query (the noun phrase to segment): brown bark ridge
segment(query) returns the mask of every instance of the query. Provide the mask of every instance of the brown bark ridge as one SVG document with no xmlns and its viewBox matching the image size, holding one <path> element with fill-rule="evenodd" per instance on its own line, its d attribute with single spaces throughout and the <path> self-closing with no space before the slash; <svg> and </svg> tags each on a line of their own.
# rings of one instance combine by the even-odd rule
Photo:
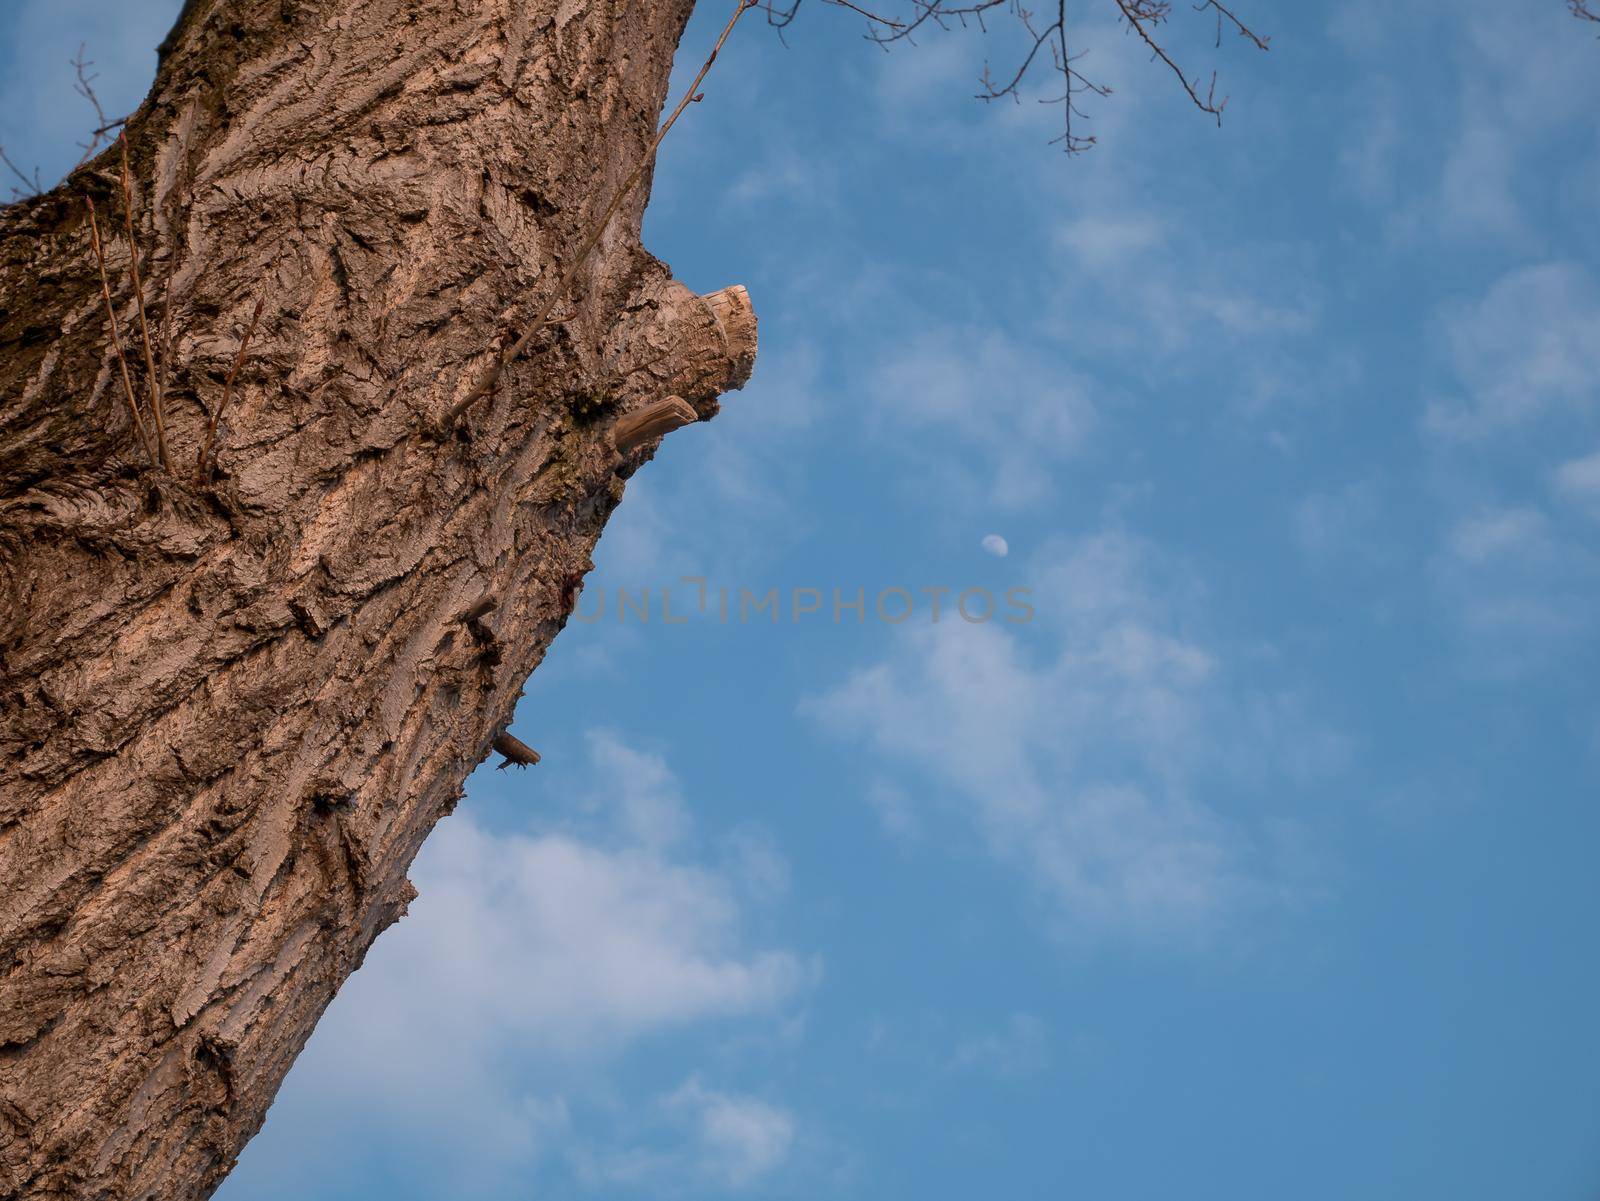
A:
<svg viewBox="0 0 1600 1201">
<path fill-rule="evenodd" d="M 454 427 L 439 422 L 504 343 L 496 340 L 547 297 L 598 214 L 650 145 L 689 0 L 190 0 L 166 45 L 154 90 L 129 127 L 136 226 L 150 317 L 163 347 L 170 474 L 151 468 L 126 402 L 90 241 L 84 196 L 103 214 L 108 273 L 136 384 L 143 379 L 114 151 L 49 194 L 0 210 L 0 1198 L 179 1199 L 207 1197 L 230 1168 L 334 992 L 415 894 L 405 874 L 422 842 L 507 725 L 522 685 L 562 626 L 605 520 L 655 441 L 623 453 L 612 435 L 617 420 L 676 396 L 704 420 L 752 368 L 755 322 L 742 288 L 697 298 L 639 245 L 644 187 L 622 207 L 551 326 Z M 217 433 L 213 482 L 195 482 L 193 465 L 258 301 L 263 308 Z"/>
</svg>

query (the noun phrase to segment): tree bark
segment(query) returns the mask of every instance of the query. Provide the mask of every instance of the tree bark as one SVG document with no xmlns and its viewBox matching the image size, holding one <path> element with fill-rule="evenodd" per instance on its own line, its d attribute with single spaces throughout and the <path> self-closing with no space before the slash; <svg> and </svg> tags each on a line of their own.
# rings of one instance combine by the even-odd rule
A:
<svg viewBox="0 0 1600 1201">
<path fill-rule="evenodd" d="M 422 842 L 509 722 L 522 685 L 562 626 L 605 520 L 656 441 L 619 451 L 616 422 L 676 396 L 704 420 L 752 368 L 755 323 L 741 289 L 696 298 L 639 245 L 646 186 L 629 196 L 550 327 L 453 429 L 439 423 L 552 289 L 617 187 L 648 152 L 689 0 L 190 0 L 166 44 L 154 90 L 128 127 L 135 225 L 174 469 L 153 468 L 129 413 L 90 238 L 85 197 L 99 210 L 110 286 L 135 388 L 146 386 L 114 151 L 44 196 L 0 210 L 0 1197 L 176 1199 L 208 1197 L 235 1161 L 334 992 L 415 894 L 405 875 Z M 237 360 L 231 403 L 218 422 L 215 474 L 197 481 L 193 466 Z M 257 302 L 263 307 L 246 356 L 238 352 Z"/>
</svg>

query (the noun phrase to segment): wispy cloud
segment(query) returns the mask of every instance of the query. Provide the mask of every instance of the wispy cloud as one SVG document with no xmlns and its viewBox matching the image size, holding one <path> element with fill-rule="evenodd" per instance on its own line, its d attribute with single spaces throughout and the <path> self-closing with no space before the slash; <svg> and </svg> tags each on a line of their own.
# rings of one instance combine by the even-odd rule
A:
<svg viewBox="0 0 1600 1201">
<path fill-rule="evenodd" d="M 1021 1077 L 1043 1071 L 1049 1064 L 1052 1044 L 1049 1029 L 1041 1019 L 1031 1013 L 1019 1012 L 1013 1014 L 998 1028 L 961 1041 L 951 1056 L 949 1066 L 952 1071 L 969 1072 L 1005 1078 Z"/>
<path fill-rule="evenodd" d="M 1472 672 L 1504 677 L 1546 666 L 1596 628 L 1592 598 L 1600 582 L 1600 564 L 1592 551 L 1554 523 L 1544 511 L 1531 506 L 1487 506 L 1463 516 L 1448 531 L 1433 569 L 1444 599 L 1462 634 L 1466 651 L 1460 662 Z"/>
<path fill-rule="evenodd" d="M 1436 401 L 1427 411 L 1426 428 L 1435 435 L 1450 437 L 1480 436 L 1556 412 L 1592 413 L 1600 403 L 1600 341 L 1594 334 L 1600 327 L 1600 291 L 1588 270 L 1573 262 L 1553 262 L 1511 271 L 1495 282 L 1481 299 L 1450 311 L 1441 324 L 1445 352 L 1465 394 L 1456 399 Z"/>
<path fill-rule="evenodd" d="M 1286 785 L 1296 777 L 1295 755 L 1314 752 L 1321 770 L 1337 767 L 1343 748 L 1278 698 L 1231 688 L 1215 653 L 1182 632 L 1174 607 L 1193 587 L 1150 546 L 1120 532 L 1108 532 L 1052 546 L 1034 564 L 1036 627 L 971 626 L 957 621 L 905 631 L 890 654 L 805 704 L 803 711 L 840 737 L 859 740 L 900 772 L 896 787 L 872 793 L 891 830 L 913 829 L 917 807 L 954 807 L 969 817 L 999 859 L 1022 868 L 1074 932 L 1192 937 L 1212 930 L 1266 886 L 1252 832 L 1196 798 L 1189 782 L 1217 771 L 1232 754 L 1247 755 Z"/>
<path fill-rule="evenodd" d="M 1360 480 L 1335 489 L 1312 493 L 1303 498 L 1292 514 L 1293 534 L 1302 551 L 1315 562 L 1347 561 L 1352 557 L 1370 557 L 1379 553 L 1380 521 L 1384 511 L 1383 493 L 1374 481 Z"/>
<path fill-rule="evenodd" d="M 1321 307 L 1320 293 L 1297 247 L 1233 243 L 1220 252 L 1176 211 L 1166 212 L 1147 204 L 1121 203 L 1110 217 L 1100 210 L 1065 221 L 1057 230 L 1057 244 L 1066 259 L 1062 279 L 1073 283 L 1066 302 L 1076 336 L 1092 330 L 1096 343 L 1125 351 L 1171 355 L 1210 345 L 1226 349 L 1241 344 L 1307 333 L 1315 327 Z"/>
<path fill-rule="evenodd" d="M 790 1160 L 797 1141 L 798 1124 L 792 1111 L 756 1097 L 711 1089 L 697 1075 L 635 1112 L 631 1137 L 606 1145 L 584 1144 L 573 1149 L 571 1156 L 578 1179 L 594 1190 L 618 1186 L 647 1189 L 651 1195 L 695 1195 L 704 1191 L 741 1192 L 774 1174 Z"/>
<path fill-rule="evenodd" d="M 1491 0 L 1427 1 L 1402 8 L 1372 0 L 1339 5 L 1331 32 L 1354 56 L 1347 120 L 1341 125 L 1341 157 L 1357 193 L 1380 213 L 1388 240 L 1402 248 L 1464 242 L 1535 252 L 1546 241 L 1545 211 L 1556 188 L 1550 174 L 1577 176 L 1587 169 L 1584 155 L 1550 151 L 1564 139 L 1585 133 L 1596 92 L 1592 47 L 1577 35 L 1564 5 L 1550 4 L 1515 12 Z M 1423 42 L 1441 69 L 1427 93 L 1372 80 L 1393 80 L 1410 65 Z"/>
<path fill-rule="evenodd" d="M 1538 555 L 1547 549 L 1546 520 L 1538 511 L 1525 508 L 1484 511 L 1460 522 L 1450 531 L 1449 542 L 1452 553 L 1467 564 L 1482 564 L 1510 559 L 1525 559 Z"/>
<path fill-rule="evenodd" d="M 742 1188 L 777 1169 L 788 1156 L 795 1140 L 796 1123 L 790 1112 L 752 1097 L 732 1095 L 708 1089 L 695 1077 L 665 1101 L 669 1109 L 686 1115 L 693 1125 L 700 1148 L 700 1170 L 707 1178 L 728 1188 Z"/>
<path fill-rule="evenodd" d="M 869 380 L 870 423 L 877 437 L 903 456 L 927 456 L 929 442 L 941 447 L 936 466 L 930 457 L 925 463 L 945 478 L 940 481 L 1002 507 L 1016 508 L 1051 496 L 1056 466 L 1080 450 L 1097 417 L 1090 381 L 1060 361 L 1028 348 L 995 329 L 949 329 L 924 332 L 882 358 Z M 958 457 L 948 454 L 951 437 L 967 452 Z"/>
<path fill-rule="evenodd" d="M 1600 449 L 1588 456 L 1564 462 L 1556 470 L 1554 478 L 1557 490 L 1564 498 L 1596 518 L 1600 518 Z"/>
<path fill-rule="evenodd" d="M 590 766 L 604 802 L 580 818 L 531 833 L 492 833 L 467 816 L 449 818 L 428 842 L 415 872 L 420 895 L 407 919 L 383 937 L 337 998 L 285 1088 L 268 1140 L 310 1138 L 333 1113 L 341 1116 L 341 1138 L 356 1138 L 349 1116 L 379 1144 L 405 1139 L 432 1171 L 455 1161 L 475 1161 L 483 1173 L 534 1171 L 553 1150 L 614 1143 L 620 1134 L 604 1121 L 580 1116 L 606 1095 L 607 1070 L 650 1034 L 720 1022 L 777 1018 L 799 997 L 815 970 L 792 950 L 753 948 L 742 933 L 743 907 L 755 890 L 694 852 L 692 827 L 676 780 L 663 761 L 602 732 L 591 739 Z M 763 1145 L 737 1146 L 741 1128 L 708 1085 L 675 1103 L 696 1113 L 679 1134 L 698 1150 L 720 1157 L 715 1180 L 735 1185 L 780 1158 L 775 1134 Z M 242 1172 L 242 1187 L 280 1186 L 283 1167 Z M 756 868 L 770 880 L 784 870 L 770 845 Z M 748 845 L 733 861 L 753 862 Z"/>
</svg>

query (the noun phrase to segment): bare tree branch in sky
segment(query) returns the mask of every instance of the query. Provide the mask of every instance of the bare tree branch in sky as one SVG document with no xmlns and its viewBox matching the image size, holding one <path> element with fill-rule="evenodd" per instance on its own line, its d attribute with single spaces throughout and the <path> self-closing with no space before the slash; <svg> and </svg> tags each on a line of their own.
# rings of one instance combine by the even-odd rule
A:
<svg viewBox="0 0 1600 1201">
<path fill-rule="evenodd" d="M 972 28 L 987 34 L 995 21 L 1010 20 L 1023 32 L 1022 47 L 1011 68 L 997 75 L 986 63 L 977 97 L 988 102 L 1007 97 L 1020 102 L 1025 82 L 1043 65 L 1060 79 L 1060 94 L 1046 97 L 1043 102 L 1062 105 L 1064 131 L 1054 140 L 1071 155 L 1093 148 L 1097 138 L 1081 131 L 1087 115 L 1079 102 L 1084 96 L 1108 97 L 1112 89 L 1093 80 L 1079 68 L 1085 53 L 1073 45 L 1067 0 L 1047 0 L 1048 8 L 1043 14 L 1017 0 L 906 0 L 901 11 L 871 8 L 851 0 L 819 0 L 864 17 L 868 23 L 868 38 L 886 49 L 899 42 L 912 43 L 920 31 Z M 1182 65 L 1168 38 L 1174 7 L 1170 0 L 1108 0 L 1115 5 L 1117 20 L 1144 43 L 1153 59 L 1170 69 L 1195 107 L 1220 122 L 1228 97 L 1217 93 L 1217 74 L 1207 77 Z M 1221 49 L 1224 33 L 1232 32 L 1260 50 L 1267 50 L 1270 43 L 1220 0 L 1203 0 L 1190 6 L 1197 16 L 1214 18 L 1214 49 Z M 798 16 L 804 0 L 763 0 L 770 25 L 785 30 Z M 1589 0 L 1569 0 L 1576 7 Z"/>
</svg>

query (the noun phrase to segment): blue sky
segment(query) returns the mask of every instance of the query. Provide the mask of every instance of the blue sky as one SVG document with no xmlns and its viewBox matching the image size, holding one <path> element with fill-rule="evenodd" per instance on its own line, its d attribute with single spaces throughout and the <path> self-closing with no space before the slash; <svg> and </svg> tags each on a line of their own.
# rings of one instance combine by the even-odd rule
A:
<svg viewBox="0 0 1600 1201">
<path fill-rule="evenodd" d="M 1593 1201 L 1600 1193 L 1599 872 L 1600 688 L 1600 43 L 1555 0 L 1254 5 L 1271 54 L 1229 44 L 1218 63 L 1233 100 L 1219 132 L 1091 5 L 1078 26 L 1089 69 L 1116 91 L 1090 109 L 1100 148 L 1070 161 L 1051 149 L 1057 110 L 970 100 L 992 38 L 952 35 L 886 55 L 861 41 L 858 21 L 814 6 L 782 44 L 757 21 L 741 28 L 698 105 L 666 143 L 646 243 L 697 290 L 747 283 L 763 322 L 758 374 L 713 425 L 677 432 L 630 488 L 601 544 L 580 612 L 529 687 L 513 729 L 546 757 L 531 773 L 480 772 L 418 861 L 413 916 L 385 935 L 330 1010 L 221 1198 L 1008 1197 Z M 59 174 L 83 125 L 65 62 L 86 35 L 115 112 L 137 103 L 177 3 L 11 0 L 0 17 L 0 143 Z M 930 589 L 1031 589 L 1032 622 L 931 620 Z M 727 14 L 704 6 L 678 66 L 683 83 Z M 777 587 L 783 619 L 738 621 L 737 592 Z M 616 620 L 617 589 L 653 589 L 655 621 Z M 871 600 L 896 586 L 914 593 L 910 620 L 878 621 Z M 833 589 L 867 594 L 868 619 L 832 621 Z M 817 588 L 823 612 L 791 619 L 795 588 Z M 662 624 L 660 589 L 689 622 Z"/>
</svg>

